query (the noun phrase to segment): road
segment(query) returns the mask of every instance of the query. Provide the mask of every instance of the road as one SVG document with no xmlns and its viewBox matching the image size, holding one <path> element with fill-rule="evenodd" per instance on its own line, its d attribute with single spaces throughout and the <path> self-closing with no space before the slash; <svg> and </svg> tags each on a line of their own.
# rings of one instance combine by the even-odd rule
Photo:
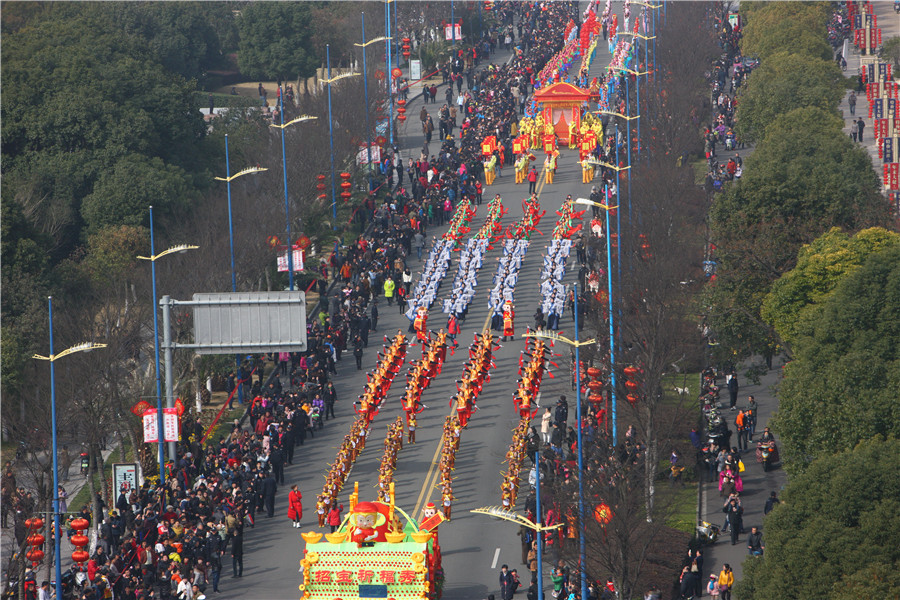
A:
<svg viewBox="0 0 900 600">
<path fill-rule="evenodd" d="M 528 578 L 515 525 L 468 512 L 474 508 L 500 504 L 499 474 L 504 468 L 503 459 L 518 419 L 511 394 L 516 388 L 518 361 L 524 344 L 521 338 L 503 344 L 495 355 L 496 366 L 478 401 L 478 409 L 463 432 L 454 475 L 453 520 L 440 528 L 444 570 L 447 576 L 443 597 L 447 600 L 474 600 L 498 592 L 498 573 L 502 563 L 517 568 L 525 585 Z M 349 352 L 338 365 L 335 386 L 337 391 L 336 420 L 327 421 L 324 430 L 297 451 L 294 464 L 285 468 L 286 485 L 278 489 L 275 519 L 259 518 L 255 529 L 245 531 L 244 578 L 231 581 L 229 567 L 223 571 L 222 598 L 298 598 L 299 562 L 304 544 L 299 533 L 315 529 L 314 501 L 323 483 L 323 475 L 355 415 L 351 404 L 362 391 L 366 370 L 375 366 L 379 337 L 407 331 L 409 322 L 396 308 L 380 303 L 379 331 L 370 337 L 370 344 L 363 359 L 363 371 L 357 371 Z M 468 356 L 466 348 L 488 318 L 487 299 L 496 263 L 503 251 L 499 247 L 487 253 L 472 305 L 458 338 L 460 349 L 447 357 L 442 373 L 421 397 L 428 408 L 418 416 L 417 444 L 403 446 L 395 474 L 397 504 L 416 518 L 423 503 L 439 499 L 439 492 L 424 482 L 437 461 L 442 422 L 450 412 L 449 402 Z M 587 197 L 591 186 L 583 184 L 576 150 L 563 149 L 553 185 L 539 184 L 540 200 L 547 213 L 539 228 L 545 235 L 534 235 L 522 266 L 515 295 L 517 334 L 533 323 L 533 315 L 539 304 L 540 267 L 558 209 L 567 195 Z M 355 465 L 340 499 L 347 508 L 353 482 L 360 482 L 360 500 L 374 500 L 383 439 L 389 423 L 401 415 L 400 400 L 405 384 L 405 371 L 400 372 L 371 429 L 367 445 Z M 484 220 L 487 200 L 499 192 L 509 212 L 503 219 L 504 226 L 522 216 L 521 202 L 527 195 L 527 184 L 514 185 L 514 170 L 507 167 L 494 185 L 484 188 L 485 204 L 481 205 L 471 225 L 474 232 Z M 573 397 L 568 349 L 557 346 L 559 368 L 553 368 L 554 378 L 545 377 L 540 400 L 541 406 L 553 405 L 561 393 Z M 304 496 L 304 516 L 301 530 L 292 529 L 286 516 L 288 488 L 296 482 Z M 400 129 L 403 147 L 418 152 L 422 141 L 417 118 Z M 599 46 L 591 75 L 598 74 L 610 61 L 604 44 Z M 445 319 L 437 302 L 430 312 L 429 324 L 436 329 Z M 578 268 L 573 251 L 565 283 L 573 282 Z M 560 328 L 571 332 L 574 321 L 568 314 L 561 319 Z M 413 256 L 408 259 L 413 274 L 421 269 L 422 263 Z M 418 115 L 420 99 L 409 103 L 407 114 Z M 411 344 L 407 359 L 419 357 L 421 347 Z M 439 103 L 425 105 L 436 122 Z M 500 63 L 509 56 L 500 50 L 490 61 Z M 520 510 L 528 489 L 523 480 L 520 496 Z M 441 234 L 447 228 L 429 228 L 429 237 Z M 455 273 L 455 260 L 447 273 Z M 453 281 L 445 281 L 444 294 Z M 621 6 L 616 3 L 621 23 Z"/>
</svg>

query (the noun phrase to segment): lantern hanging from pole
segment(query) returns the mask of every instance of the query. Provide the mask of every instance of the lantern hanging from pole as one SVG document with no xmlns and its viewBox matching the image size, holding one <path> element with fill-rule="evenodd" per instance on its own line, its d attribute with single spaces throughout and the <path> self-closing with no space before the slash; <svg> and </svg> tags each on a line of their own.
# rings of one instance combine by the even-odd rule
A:
<svg viewBox="0 0 900 600">
<path fill-rule="evenodd" d="M 400 114 L 397 116 L 397 120 L 401 121 L 399 122 L 404 122 L 406 119 L 407 118 L 405 114 Z"/>
<path fill-rule="evenodd" d="M 393 79 L 395 79 L 399 78 L 402 74 L 402 70 L 396 67 L 392 69 L 391 74 Z"/>
<path fill-rule="evenodd" d="M 322 183 L 318 183 L 316 186 L 316 187 L 318 191 L 324 191 L 326 188 L 326 184 Z"/>
<path fill-rule="evenodd" d="M 350 189 L 352 187 L 352 183 L 348 181 L 342 181 L 340 185 L 342 189 L 346 191 Z"/>
<path fill-rule="evenodd" d="M 351 174 L 348 172 L 341 172 L 339 176 L 341 179 L 348 180 L 351 178 Z"/>
<path fill-rule="evenodd" d="M 29 547 L 25 554 L 27 559 L 32 562 L 32 566 L 36 567 L 39 562 L 43 559 L 44 553 L 41 547 L 45 539 L 43 535 L 37 532 L 43 527 L 44 523 L 43 519 L 36 517 L 26 519 L 25 523 L 26 529 L 31 532 L 26 539 L 26 543 Z"/>
<path fill-rule="evenodd" d="M 323 201 L 327 199 L 327 195 L 323 193 L 321 195 L 320 193 L 317 197 L 318 200 Z"/>
<path fill-rule="evenodd" d="M 348 201 L 351 197 L 352 196 L 351 192 L 347 191 L 343 191 L 345 192 L 341 192 L 340 196 L 344 201 Z"/>
</svg>

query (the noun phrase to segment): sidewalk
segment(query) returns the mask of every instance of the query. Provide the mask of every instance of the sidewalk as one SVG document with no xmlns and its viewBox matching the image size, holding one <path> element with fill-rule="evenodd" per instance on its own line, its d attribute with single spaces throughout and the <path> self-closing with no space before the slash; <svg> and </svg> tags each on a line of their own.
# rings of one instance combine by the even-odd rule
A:
<svg viewBox="0 0 900 600">
<path fill-rule="evenodd" d="M 856 114 L 851 114 L 848 102 L 850 90 L 848 90 L 841 101 L 839 107 L 845 122 L 844 131 L 846 135 L 850 136 L 854 119 L 861 118 L 865 123 L 862 145 L 868 152 L 872 160 L 878 179 L 882 180 L 882 160 L 878 155 L 878 149 L 875 141 L 873 121 L 868 115 L 868 104 L 865 92 L 857 92 Z M 894 11 L 892 2 L 873 2 L 878 22 L 878 26 L 882 28 L 882 40 L 885 41 L 892 37 L 900 35 L 900 17 Z M 862 60 L 859 50 L 850 43 L 848 53 L 845 57 L 847 65 L 844 75 L 848 77 L 855 77 L 859 71 Z M 896 82 L 900 74 L 896 70 L 893 74 Z"/>
<path fill-rule="evenodd" d="M 757 400 L 758 408 L 756 434 L 747 451 L 743 452 L 742 459 L 746 469 L 743 475 L 744 491 L 740 494 L 744 511 L 743 520 L 745 534 L 739 535 L 739 543 L 731 546 L 730 533 L 722 535 L 714 545 L 704 547 L 704 571 L 701 581 L 705 584 L 709 574 L 718 574 L 725 563 L 729 564 L 734 572 L 735 580 L 740 580 L 742 575 L 742 564 L 748 555 L 746 540 L 751 527 L 760 526 L 765 544 L 765 531 L 762 526 L 765 501 L 772 491 L 780 492 L 786 484 L 787 476 L 781 467 L 765 472 L 755 458 L 756 443 L 778 406 L 775 388 L 781 377 L 781 368 L 775 367 L 761 377 L 759 385 L 747 384 L 741 376 L 742 371 L 738 371 L 739 391 L 737 408 L 745 408 L 750 394 Z M 725 515 L 722 511 L 724 499 L 720 497 L 717 483 L 703 483 L 700 512 L 702 519 L 722 527 Z M 727 411 L 727 390 L 723 392 L 725 410 L 721 413 L 733 431 L 736 412 Z M 732 436 L 732 446 L 737 444 L 736 437 Z"/>
<path fill-rule="evenodd" d="M 59 482 L 67 492 L 69 504 L 66 511 L 73 512 L 80 510 L 81 506 L 75 506 L 70 503 L 88 483 L 87 476 L 81 474 L 80 467 L 80 459 L 76 453 L 68 472 L 68 478 L 65 482 L 61 476 Z M 0 568 L 4 569 L 2 580 L 6 581 L 7 558 L 17 551 L 15 539 L 13 514 L 10 513 L 8 523 L 11 527 L 0 530 L 0 554 L 4 559 Z M 72 565 L 71 554 L 74 549 L 64 536 L 61 547 L 62 565 L 63 572 Z M 28 473 L 21 469 L 16 467 L 17 485 L 33 491 L 34 486 Z M 105 464 L 109 462 L 110 458 L 119 448 L 109 445 L 106 450 L 101 453 Z M 42 573 L 45 566 L 41 565 L 38 572 Z M 50 553 L 49 548 L 45 545 L 45 552 Z M 66 518 L 61 516 L 61 522 Z M 55 575 L 51 574 L 51 578 L 55 578 Z"/>
</svg>

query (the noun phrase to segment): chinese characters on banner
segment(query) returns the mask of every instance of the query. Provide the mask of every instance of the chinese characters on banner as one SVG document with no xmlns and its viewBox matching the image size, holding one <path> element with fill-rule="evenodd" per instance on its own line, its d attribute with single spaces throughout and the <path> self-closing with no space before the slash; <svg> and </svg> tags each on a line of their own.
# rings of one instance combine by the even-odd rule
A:
<svg viewBox="0 0 900 600">
<path fill-rule="evenodd" d="M 461 40 L 462 39 L 461 30 L 461 24 L 446 24 L 445 27 L 445 39 L 448 41 L 454 40 L 452 39 Z"/>
<path fill-rule="evenodd" d="M 892 163 L 884 166 L 884 183 L 887 188 L 891 190 L 896 190 L 900 189 L 900 163 Z"/>
<path fill-rule="evenodd" d="M 357 155 L 357 165 L 364 165 L 368 163 L 369 153 L 365 144 L 359 146 L 359 151 Z M 373 165 L 381 162 L 381 148 L 377 145 L 373 143 L 370 150 Z"/>
<path fill-rule="evenodd" d="M 340 570 L 318 569 L 312 574 L 312 580 L 318 584 L 341 583 L 349 584 L 358 583 L 370 583 L 374 580 L 383 584 L 399 584 L 408 585 L 414 583 L 417 579 L 424 580 L 424 574 L 418 574 L 413 570 L 409 569 L 399 570 L 382 570 L 376 571 L 369 569 L 360 569 L 356 572 L 344 569 Z"/>
<path fill-rule="evenodd" d="M 294 271 L 300 271 L 304 270 L 304 252 L 295 245 L 293 248 L 293 265 Z M 288 260 L 287 251 L 285 248 L 277 258 L 277 268 L 278 272 L 288 272 Z"/>
<path fill-rule="evenodd" d="M 894 163 L 893 138 L 886 137 L 882 139 L 883 149 L 883 163 Z"/>
<path fill-rule="evenodd" d="M 179 422 L 176 408 L 163 408 L 163 441 L 168 442 L 174 442 L 178 441 Z M 158 443 L 157 409 L 149 409 L 142 415 L 143 423 L 144 443 Z"/>
</svg>

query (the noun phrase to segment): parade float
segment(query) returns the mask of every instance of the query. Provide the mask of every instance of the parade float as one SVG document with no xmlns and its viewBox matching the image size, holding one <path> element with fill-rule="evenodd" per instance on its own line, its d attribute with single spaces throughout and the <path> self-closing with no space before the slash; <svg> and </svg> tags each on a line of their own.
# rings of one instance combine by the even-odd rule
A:
<svg viewBox="0 0 900 600">
<path fill-rule="evenodd" d="M 427 505 L 418 523 L 395 504 L 393 484 L 391 483 L 387 501 L 358 501 L 358 487 L 350 499 L 350 512 L 335 533 L 306 532 L 301 534 L 306 544 L 300 564 L 302 581 L 299 587 L 301 600 L 352 600 L 370 598 L 405 600 L 440 599 L 444 581 L 437 528 L 444 519 L 432 504 Z"/>
</svg>

